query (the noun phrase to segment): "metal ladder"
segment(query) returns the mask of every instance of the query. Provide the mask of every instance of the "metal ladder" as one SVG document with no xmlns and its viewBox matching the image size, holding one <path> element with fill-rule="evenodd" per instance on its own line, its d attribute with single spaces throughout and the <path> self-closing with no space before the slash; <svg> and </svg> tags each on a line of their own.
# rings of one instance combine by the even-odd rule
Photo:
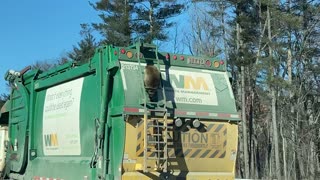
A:
<svg viewBox="0 0 320 180">
<path fill-rule="evenodd" d="M 142 91 L 143 91 L 143 98 L 144 114 L 143 118 L 144 128 L 144 155 L 143 172 L 148 172 L 148 168 L 152 168 L 147 164 L 151 160 L 156 160 L 156 169 L 160 169 L 164 172 L 167 172 L 168 164 L 168 131 L 167 112 L 166 101 L 165 90 L 161 82 L 160 85 L 162 91 L 163 103 L 162 107 L 160 107 L 159 102 L 149 102 L 146 93 L 144 86 L 143 69 L 141 69 L 141 59 L 140 55 L 141 51 L 141 46 L 150 50 L 154 51 L 156 59 L 152 59 L 148 58 L 147 60 L 155 62 L 156 60 L 159 72 L 160 72 L 160 64 L 158 56 L 158 49 L 155 45 L 151 44 L 143 44 L 140 42 L 136 44 L 137 56 L 139 67 Z M 148 117 L 149 113 L 151 115 L 154 113 L 161 113 L 162 126 L 159 122 L 159 119 L 149 119 Z M 155 134 L 148 134 L 148 129 L 151 127 L 157 130 Z M 154 153 L 158 156 L 155 157 L 148 156 Z M 155 150 L 152 150 L 152 146 L 155 144 L 156 146 Z M 153 109 L 148 107 L 153 105 Z M 151 140 L 147 137 L 151 137 Z"/>
</svg>

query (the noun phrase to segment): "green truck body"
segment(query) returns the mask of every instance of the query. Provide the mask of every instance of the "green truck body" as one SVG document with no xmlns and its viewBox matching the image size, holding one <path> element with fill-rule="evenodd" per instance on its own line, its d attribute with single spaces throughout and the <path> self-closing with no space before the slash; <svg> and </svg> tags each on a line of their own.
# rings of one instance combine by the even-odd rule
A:
<svg viewBox="0 0 320 180">
<path fill-rule="evenodd" d="M 45 72 L 38 70 L 25 71 L 18 73 L 11 71 L 5 75 L 12 88 L 10 99 L 1 111 L 2 122 L 7 122 L 9 133 L 9 140 L 7 144 L 6 166 L 3 173 L 11 179 L 32 179 L 37 180 L 50 179 L 63 180 L 126 179 L 172 179 L 180 177 L 185 179 L 194 178 L 220 177 L 228 179 L 234 177 L 235 158 L 237 150 L 237 124 L 239 120 L 225 62 L 216 59 L 158 52 L 156 46 L 140 43 L 133 46 L 125 47 L 104 46 L 97 49 L 94 56 L 87 63 L 79 64 L 71 62 L 54 68 Z M 140 126 L 141 122 L 149 120 L 158 123 L 158 119 L 162 119 L 162 125 L 171 126 L 174 130 L 161 135 L 165 140 L 156 139 L 158 144 L 163 141 L 169 143 L 169 136 L 176 137 L 172 142 L 171 146 L 165 147 L 166 159 L 161 159 L 159 155 L 155 155 L 158 159 L 148 162 L 153 168 L 147 167 L 146 162 L 149 157 L 145 154 L 137 154 L 138 150 L 144 151 L 150 144 L 146 141 L 148 129 Z M 157 68 L 161 74 L 161 85 L 155 89 L 156 93 L 156 100 L 151 100 L 148 96 L 144 84 L 145 75 L 144 70 L 147 64 Z M 184 124 L 198 120 L 202 126 L 196 128 L 189 124 L 178 128 L 175 122 L 178 118 Z M 184 161 L 185 167 L 172 167 L 174 158 L 180 164 Z M 204 165 L 203 169 L 194 166 L 191 161 Z M 165 149 L 153 145 L 157 151 Z M 164 169 L 158 163 L 166 164 Z M 211 173 L 202 177 L 201 173 Z M 209 132 L 209 127 L 216 128 Z M 191 177 L 192 173 L 200 173 Z M 157 109 L 163 109 L 158 114 Z M 190 137 L 188 143 L 186 134 Z M 181 171 L 178 175 L 173 172 Z M 179 156 L 177 150 L 181 151 Z M 218 162 L 222 167 L 217 166 Z"/>
</svg>

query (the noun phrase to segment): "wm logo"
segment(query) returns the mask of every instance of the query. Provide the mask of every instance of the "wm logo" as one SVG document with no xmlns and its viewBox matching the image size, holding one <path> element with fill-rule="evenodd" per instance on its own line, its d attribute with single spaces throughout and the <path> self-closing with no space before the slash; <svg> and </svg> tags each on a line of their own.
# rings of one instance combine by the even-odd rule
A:
<svg viewBox="0 0 320 180">
<path fill-rule="evenodd" d="M 57 134 L 55 133 L 53 134 L 45 134 L 44 136 L 45 146 L 58 146 L 58 141 Z"/>
<path fill-rule="evenodd" d="M 172 81 L 172 85 L 176 87 L 175 88 L 191 89 L 196 90 L 209 90 L 208 86 L 205 80 L 205 78 L 201 77 L 194 77 L 186 75 L 178 75 L 180 76 L 175 76 L 171 77 Z"/>
</svg>

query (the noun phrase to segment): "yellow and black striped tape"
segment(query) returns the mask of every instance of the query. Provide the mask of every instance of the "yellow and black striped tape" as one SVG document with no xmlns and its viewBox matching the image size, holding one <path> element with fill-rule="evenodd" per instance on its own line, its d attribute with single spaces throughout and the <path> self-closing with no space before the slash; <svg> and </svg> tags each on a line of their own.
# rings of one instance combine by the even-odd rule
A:
<svg viewBox="0 0 320 180">
<path fill-rule="evenodd" d="M 184 132 L 176 131 L 170 132 L 171 137 L 175 137 L 175 133 L 180 134 L 180 138 L 173 138 L 173 144 L 168 150 L 168 154 L 169 158 L 174 158 L 178 157 L 185 158 L 224 158 L 226 154 L 227 138 L 227 126 L 223 124 L 217 124 L 211 123 L 213 124 L 208 124 L 206 128 L 206 132 L 202 133 L 197 131 L 193 131 L 192 133 L 188 132 Z M 143 121 L 139 121 L 137 128 L 137 142 L 136 153 L 138 157 L 143 156 L 144 150 L 143 143 L 144 139 L 143 126 Z M 156 156 L 156 153 L 152 152 L 147 156 L 151 157 Z M 204 142 L 198 142 L 192 140 L 200 141 L 199 138 L 203 137 Z M 181 136 L 187 136 L 189 137 L 182 140 Z M 191 142 L 186 142 L 188 140 Z"/>
</svg>

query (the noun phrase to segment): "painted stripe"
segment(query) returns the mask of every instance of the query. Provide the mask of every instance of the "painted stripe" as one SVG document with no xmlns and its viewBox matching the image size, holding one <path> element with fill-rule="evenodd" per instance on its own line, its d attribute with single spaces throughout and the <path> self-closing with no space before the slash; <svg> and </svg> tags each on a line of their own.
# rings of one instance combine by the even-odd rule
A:
<svg viewBox="0 0 320 180">
<path fill-rule="evenodd" d="M 216 127 L 215 132 L 219 132 L 224 125 L 223 124 L 219 124 L 217 128 Z"/>
<path fill-rule="evenodd" d="M 138 155 L 139 157 L 143 156 L 144 152 L 143 151 Z"/>
<path fill-rule="evenodd" d="M 216 150 L 210 157 L 210 158 L 214 158 L 219 152 L 219 150 Z"/>
<path fill-rule="evenodd" d="M 136 151 L 139 151 L 141 147 L 139 143 L 136 149 Z"/>
<path fill-rule="evenodd" d="M 231 114 L 230 117 L 233 118 L 238 118 L 241 117 L 237 114 Z"/>
<path fill-rule="evenodd" d="M 218 117 L 225 118 L 230 118 L 231 115 L 230 114 L 226 114 L 220 113 L 219 112 Z"/>
<path fill-rule="evenodd" d="M 193 158 L 197 156 L 201 151 L 201 149 L 200 149 L 196 151 L 191 155 L 191 158 Z"/>
<path fill-rule="evenodd" d="M 219 115 L 216 113 L 209 113 L 209 116 L 212 116 L 217 117 Z"/>
<path fill-rule="evenodd" d="M 227 143 L 227 140 L 225 140 L 223 146 L 224 147 L 226 147 Z"/>
<path fill-rule="evenodd" d="M 201 112 L 182 111 L 175 111 L 176 116 L 177 115 L 181 115 L 198 116 L 208 116 L 212 117 L 229 118 L 239 118 L 241 117 L 237 114 L 233 114 L 217 113 Z M 124 110 L 125 112 L 138 113 L 144 113 L 144 109 L 136 108 L 125 107 Z M 169 113 L 168 115 L 170 115 Z"/>
<path fill-rule="evenodd" d="M 175 114 L 178 115 L 186 115 L 186 112 L 184 111 L 175 111 Z"/>
<path fill-rule="evenodd" d="M 139 132 L 137 136 L 138 141 L 141 137 L 142 132 Z"/>
<path fill-rule="evenodd" d="M 153 152 L 148 156 L 151 157 L 156 157 L 156 154 L 157 153 Z"/>
<path fill-rule="evenodd" d="M 210 113 L 206 112 L 196 112 L 196 116 L 209 116 Z"/>
<path fill-rule="evenodd" d="M 125 109 L 124 107 L 124 111 L 129 112 L 139 112 L 139 109 L 137 108 L 130 108 L 126 107 Z"/>
<path fill-rule="evenodd" d="M 211 151 L 212 150 L 207 150 L 199 157 L 202 158 L 203 158 L 207 156 Z"/>
<path fill-rule="evenodd" d="M 224 151 L 224 153 L 220 156 L 218 157 L 220 158 L 224 158 L 226 154 L 226 151 Z"/>
<path fill-rule="evenodd" d="M 211 132 L 209 131 L 213 128 L 215 124 L 209 124 L 207 127 L 207 132 Z"/>
<path fill-rule="evenodd" d="M 189 156 L 188 155 L 191 151 L 191 149 L 186 149 L 188 150 L 184 151 L 183 156 L 185 157 Z"/>
<path fill-rule="evenodd" d="M 196 112 L 186 112 L 186 116 L 187 115 L 195 116 L 196 114 Z"/>
<path fill-rule="evenodd" d="M 172 157 L 176 157 L 173 155 L 175 155 L 174 151 L 175 153 L 174 149 L 170 148 L 168 153 L 170 158 Z"/>
</svg>

